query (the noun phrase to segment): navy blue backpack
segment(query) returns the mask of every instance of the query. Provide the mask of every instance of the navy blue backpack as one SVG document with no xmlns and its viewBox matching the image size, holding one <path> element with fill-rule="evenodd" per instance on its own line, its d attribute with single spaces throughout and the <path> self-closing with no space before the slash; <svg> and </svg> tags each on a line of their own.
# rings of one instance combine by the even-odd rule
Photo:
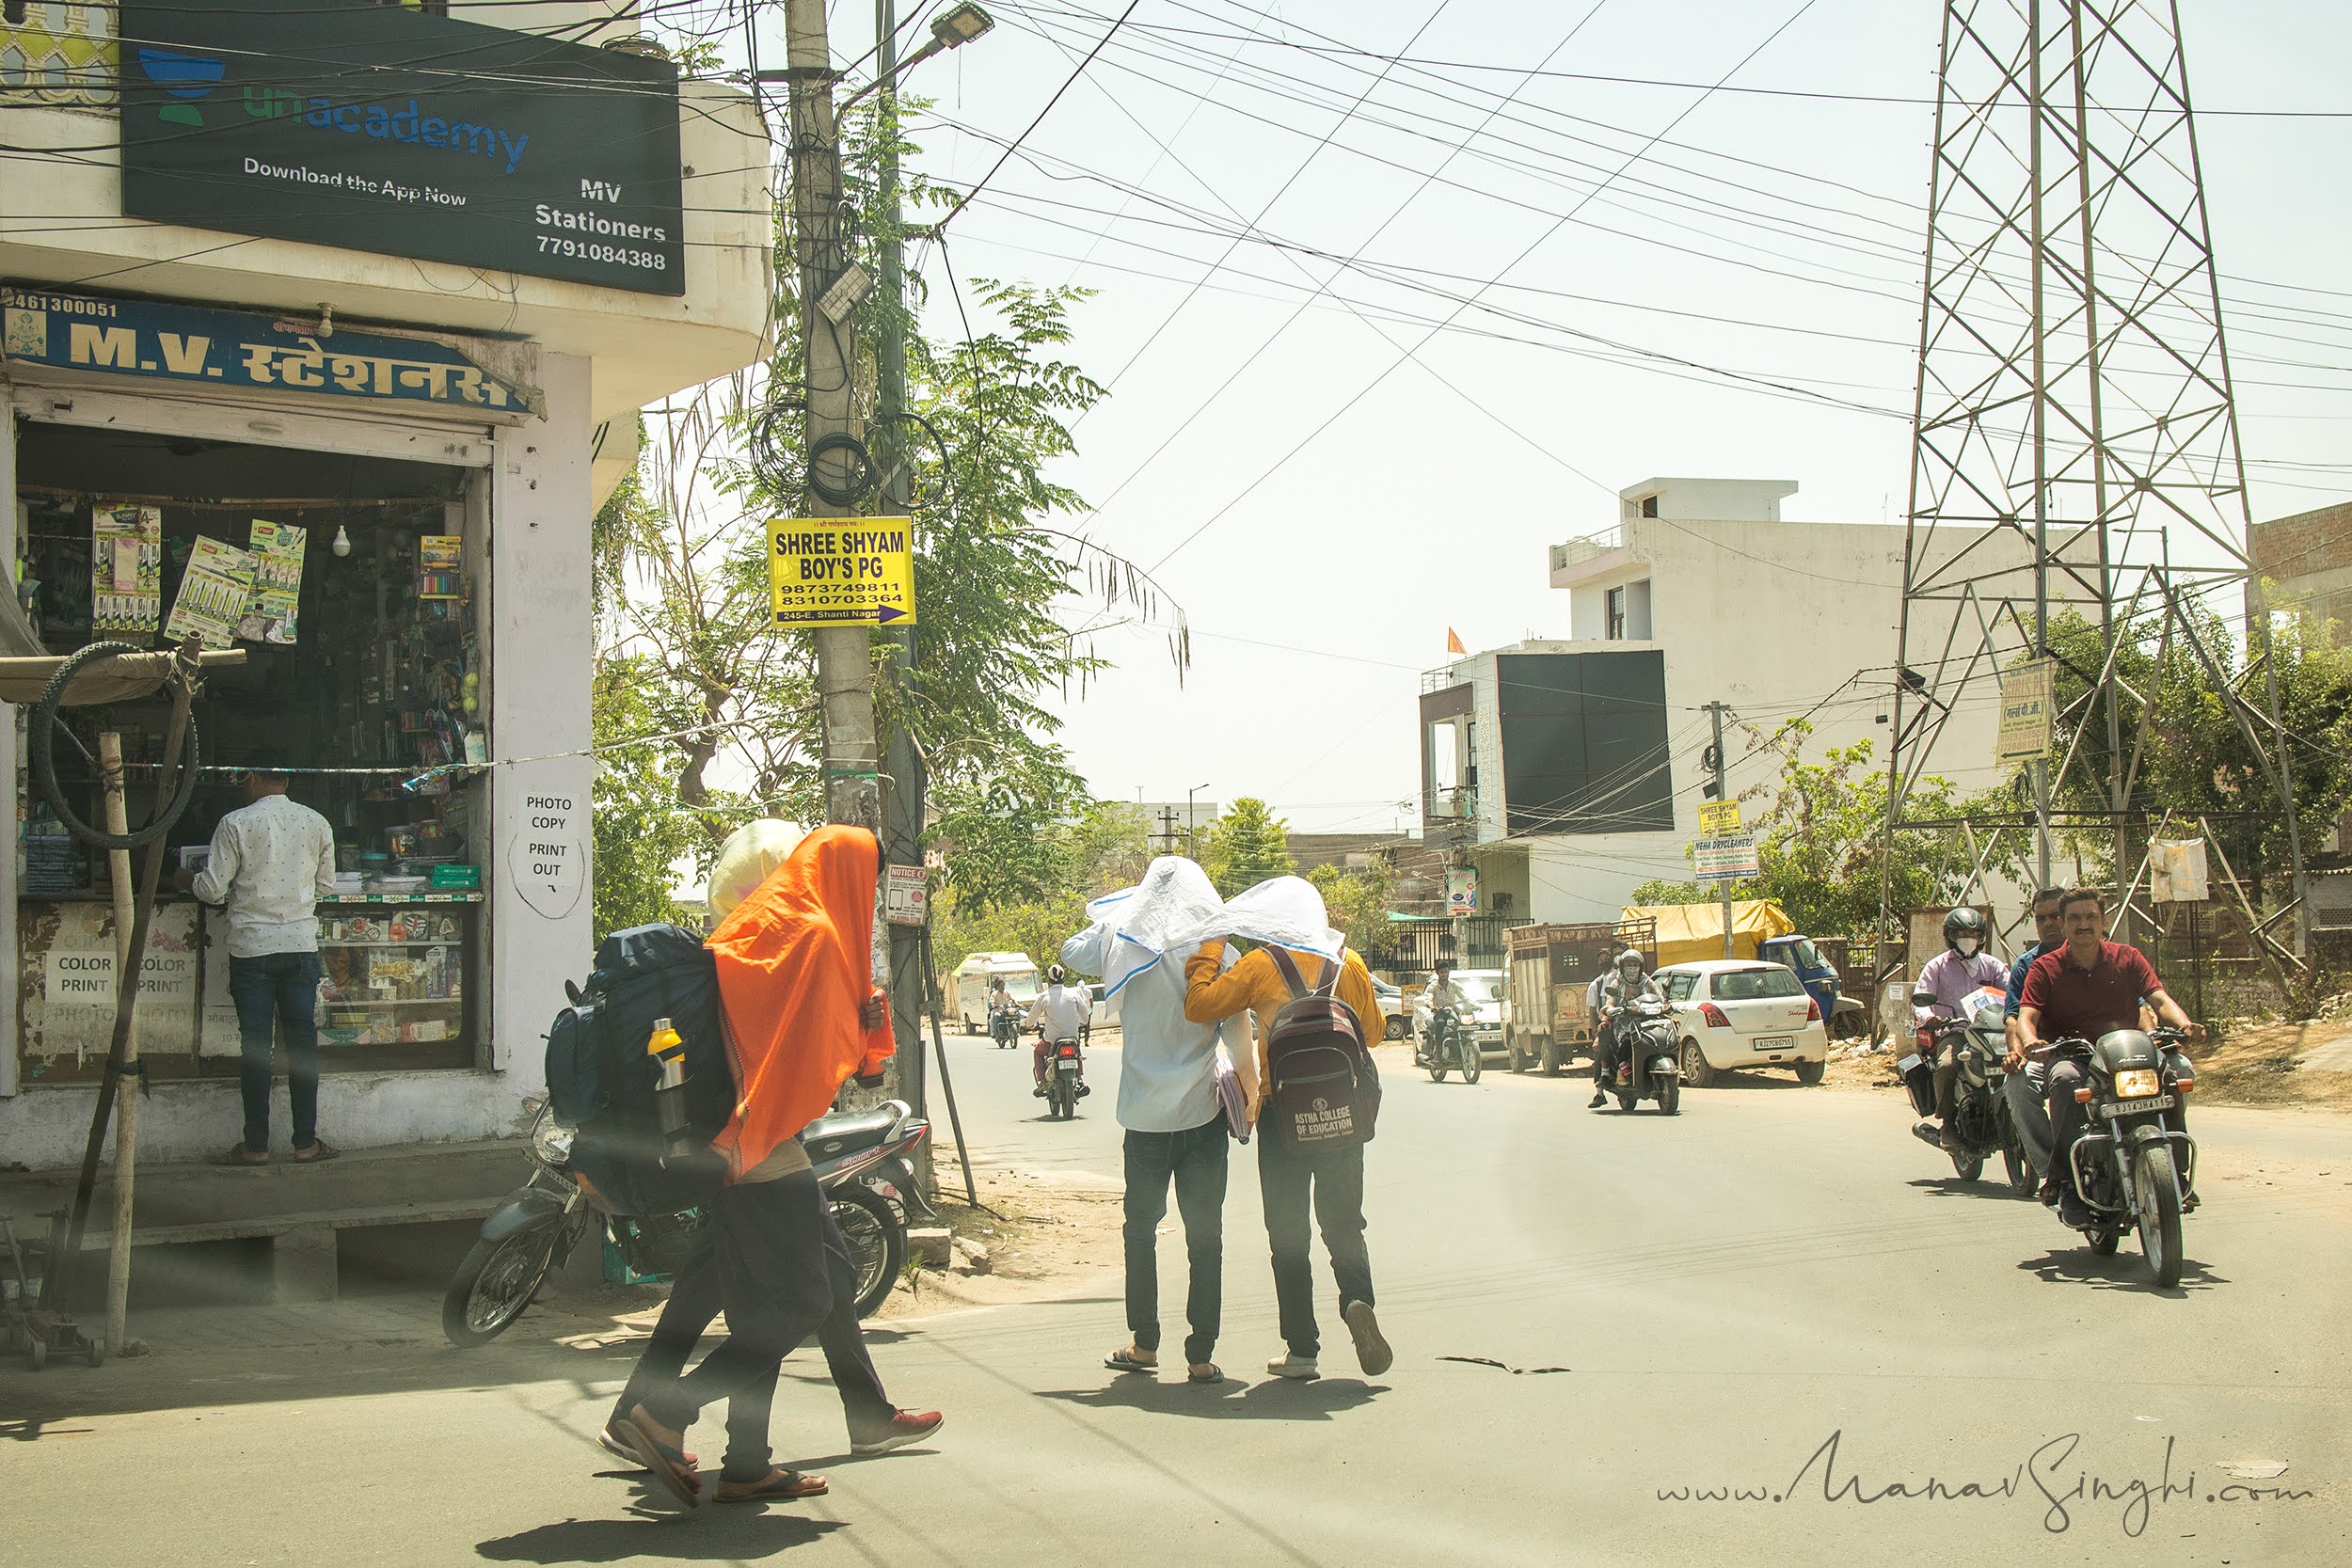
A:
<svg viewBox="0 0 2352 1568">
<path fill-rule="evenodd" d="M 558 1013 L 548 1030 L 545 1077 L 555 1114 L 576 1129 L 571 1163 L 616 1213 L 632 1215 L 671 1214 L 709 1201 L 724 1171 L 723 1160 L 707 1147 L 733 1115 L 738 1093 L 727 1053 L 713 956 L 695 934 L 673 925 L 651 925 L 612 933 L 598 947 L 585 987 L 573 988 L 573 1004 Z M 685 1153 L 672 1153 L 660 1130 L 658 1101 L 660 1067 L 645 1049 L 658 1021 L 666 1017 L 684 1042 Z"/>
</svg>

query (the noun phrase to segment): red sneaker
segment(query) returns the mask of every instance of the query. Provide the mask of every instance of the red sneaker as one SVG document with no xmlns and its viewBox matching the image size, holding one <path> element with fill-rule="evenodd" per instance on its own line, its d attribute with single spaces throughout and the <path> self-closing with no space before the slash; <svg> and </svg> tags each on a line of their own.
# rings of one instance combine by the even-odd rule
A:
<svg viewBox="0 0 2352 1568">
<path fill-rule="evenodd" d="M 921 1412 L 897 1410 L 887 1424 L 871 1436 L 853 1438 L 851 1451 L 854 1456 L 875 1456 L 923 1440 L 937 1431 L 944 1423 L 944 1415 L 938 1411 Z"/>
</svg>

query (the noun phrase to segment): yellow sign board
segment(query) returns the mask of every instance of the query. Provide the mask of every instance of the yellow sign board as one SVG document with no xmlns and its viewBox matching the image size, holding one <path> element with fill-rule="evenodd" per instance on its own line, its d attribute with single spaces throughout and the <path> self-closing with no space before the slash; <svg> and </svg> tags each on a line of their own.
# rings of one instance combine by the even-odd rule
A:
<svg viewBox="0 0 2352 1568">
<path fill-rule="evenodd" d="M 1742 826 L 1740 803 L 1736 800 L 1699 801 L 1696 809 L 1699 835 L 1708 838 L 1719 838 L 1739 834 Z"/>
<path fill-rule="evenodd" d="M 2022 662 L 2001 673 L 2000 707 L 1996 736 L 1996 763 L 2005 763 L 2040 756 L 2053 744 L 2053 660 L 2042 659 Z"/>
<path fill-rule="evenodd" d="M 768 525 L 772 627 L 780 629 L 838 626 L 914 625 L 915 618 L 910 518 L 904 517 L 773 519 Z"/>
</svg>

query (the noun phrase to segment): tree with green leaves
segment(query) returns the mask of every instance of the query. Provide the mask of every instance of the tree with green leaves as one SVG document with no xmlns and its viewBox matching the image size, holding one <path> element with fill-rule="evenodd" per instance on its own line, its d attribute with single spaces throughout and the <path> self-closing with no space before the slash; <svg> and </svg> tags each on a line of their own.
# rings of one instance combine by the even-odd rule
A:
<svg viewBox="0 0 2352 1568">
<path fill-rule="evenodd" d="M 1389 913 L 1394 880 L 1393 867 L 1385 857 L 1374 855 L 1362 868 L 1318 865 L 1307 877 L 1323 897 L 1328 922 L 1347 938 L 1348 945 L 1360 953 L 1386 948 L 1391 938 Z"/>
<path fill-rule="evenodd" d="M 1803 719 L 1791 719 L 1760 742 L 1760 749 L 1778 753 L 1783 762 L 1777 779 L 1744 791 L 1740 799 L 1761 802 L 1761 814 L 1756 821 L 1760 876 L 1733 883 L 1733 898 L 1776 900 L 1806 935 L 1864 937 L 1877 931 L 1881 892 L 1881 846 L 1885 841 L 1887 779 L 1868 739 L 1824 751 L 1816 762 L 1804 753 L 1814 728 Z M 1896 838 L 1891 899 L 1897 911 L 1951 902 L 1966 885 L 1974 861 L 1963 834 L 1952 829 L 1906 830 Z M 1949 820 L 1966 809 L 1948 781 L 1931 776 L 1915 783 L 1901 813 L 1904 821 Z M 1653 879 L 1635 889 L 1630 901 L 1638 905 L 1707 903 L 1722 896 L 1716 885 Z M 2017 863 L 2010 857 L 1988 870 L 2013 871 Z"/>
<path fill-rule="evenodd" d="M 1229 898 L 1262 880 L 1290 873 L 1295 864 L 1287 848 L 1287 823 L 1275 816 L 1262 799 L 1243 797 L 1235 800 L 1224 815 L 1201 832 L 1198 860 L 1220 895 Z"/>
</svg>

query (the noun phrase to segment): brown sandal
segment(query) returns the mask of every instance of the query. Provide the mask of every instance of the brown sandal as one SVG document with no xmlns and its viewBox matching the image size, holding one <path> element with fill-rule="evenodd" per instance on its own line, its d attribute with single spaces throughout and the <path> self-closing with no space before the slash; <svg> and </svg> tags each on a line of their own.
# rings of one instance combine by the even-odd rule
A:
<svg viewBox="0 0 2352 1568">
<path fill-rule="evenodd" d="M 301 1148 L 294 1148 L 292 1157 L 295 1164 L 320 1164 L 338 1158 L 342 1151 L 321 1139 L 315 1139 L 308 1146 L 309 1153 Z"/>
<path fill-rule="evenodd" d="M 269 1164 L 270 1157 L 266 1150 L 257 1154 L 248 1150 L 241 1139 L 223 1151 L 208 1157 L 208 1163 L 215 1165 L 244 1167 L 260 1167 Z"/>
<path fill-rule="evenodd" d="M 808 1475 L 789 1468 L 776 1467 L 758 1483 L 738 1483 L 720 1479 L 714 1493 L 715 1501 L 725 1503 L 801 1499 L 826 1495 L 829 1491 L 829 1482 L 821 1476 Z"/>
</svg>

